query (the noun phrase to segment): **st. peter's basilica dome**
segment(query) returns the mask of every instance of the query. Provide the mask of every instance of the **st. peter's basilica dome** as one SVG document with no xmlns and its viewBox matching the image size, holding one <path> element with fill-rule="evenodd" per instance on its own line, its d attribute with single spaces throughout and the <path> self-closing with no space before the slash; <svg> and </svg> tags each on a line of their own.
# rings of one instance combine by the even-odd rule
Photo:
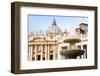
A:
<svg viewBox="0 0 100 76">
<path fill-rule="evenodd" d="M 47 33 L 61 33 L 61 29 L 57 26 L 55 19 L 54 20 L 51 26 L 47 29 Z"/>
</svg>

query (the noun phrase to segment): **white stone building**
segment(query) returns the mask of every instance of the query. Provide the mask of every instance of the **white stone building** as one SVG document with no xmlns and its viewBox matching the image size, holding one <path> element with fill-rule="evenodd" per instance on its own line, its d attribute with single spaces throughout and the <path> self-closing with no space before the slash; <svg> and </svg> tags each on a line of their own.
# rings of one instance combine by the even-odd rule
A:
<svg viewBox="0 0 100 76">
<path fill-rule="evenodd" d="M 49 26 L 46 32 L 44 32 L 40 30 L 40 31 L 35 33 L 33 32 L 29 34 L 28 49 L 28 60 L 32 61 L 41 60 L 56 60 L 65 59 L 60 53 L 61 50 L 65 50 L 69 49 L 69 45 L 70 44 L 66 43 L 63 42 L 65 38 L 67 38 L 70 34 L 65 28 L 65 31 L 62 31 L 58 26 L 56 23 L 55 18 L 53 22 L 51 25 L 52 26 Z M 84 23 L 81 23 L 79 26 L 79 28 L 75 28 L 76 35 L 80 37 L 81 38 L 81 42 L 80 43 L 76 43 L 77 50 L 78 49 L 85 49 L 85 52 L 83 56 L 77 57 L 80 58 L 87 58 L 87 41 L 88 43 L 87 34 L 88 36 L 87 32 L 88 34 L 87 29 L 88 25 Z"/>
</svg>

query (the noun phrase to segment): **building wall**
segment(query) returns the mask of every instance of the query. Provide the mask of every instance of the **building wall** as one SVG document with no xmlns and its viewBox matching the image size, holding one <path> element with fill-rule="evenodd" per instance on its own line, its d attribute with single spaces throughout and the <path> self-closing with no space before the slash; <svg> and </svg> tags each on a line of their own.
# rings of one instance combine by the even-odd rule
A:
<svg viewBox="0 0 100 76">
<path fill-rule="evenodd" d="M 36 60 L 56 60 L 65 59 L 65 57 L 60 54 L 60 51 L 64 50 L 67 51 L 65 50 L 70 50 L 69 43 L 64 43 L 64 40 L 70 36 L 70 33 L 66 32 L 62 32 L 60 33 L 40 33 L 32 34 L 32 36 L 29 36 L 29 47 L 28 45 L 29 49 L 28 54 L 28 59 L 32 61 L 33 59 L 33 61 Z M 85 51 L 84 55 L 77 57 L 80 58 L 87 58 L 87 47 L 88 41 L 87 36 L 88 38 L 88 32 L 84 32 L 85 29 L 88 29 L 83 25 L 82 25 L 77 29 L 76 27 L 75 31 L 76 31 L 76 37 L 79 37 L 81 40 L 81 42 L 77 43 L 75 43 L 76 49 L 80 49 Z M 83 30 L 81 30 L 81 28 L 86 28 Z M 78 30 L 77 32 L 76 29 Z M 34 50 L 33 48 L 34 46 Z"/>
</svg>

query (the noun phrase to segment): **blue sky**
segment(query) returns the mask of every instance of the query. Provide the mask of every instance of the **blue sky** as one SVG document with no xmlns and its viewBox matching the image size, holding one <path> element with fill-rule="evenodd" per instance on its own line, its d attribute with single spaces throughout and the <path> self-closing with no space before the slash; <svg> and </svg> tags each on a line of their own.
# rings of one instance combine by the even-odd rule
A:
<svg viewBox="0 0 100 76">
<path fill-rule="evenodd" d="M 77 26 L 78 28 L 79 26 L 79 24 L 82 23 L 87 23 L 88 25 L 88 18 L 86 17 L 80 17 L 66 16 L 42 16 L 34 15 L 30 15 L 29 14 L 28 19 L 29 23 L 28 21 L 29 32 L 33 32 L 34 31 L 35 32 L 41 30 L 46 31 L 47 30 L 49 26 L 51 26 L 54 19 L 55 18 L 58 28 L 59 26 L 61 30 L 64 31 L 66 28 L 68 32 L 73 32 Z"/>
</svg>

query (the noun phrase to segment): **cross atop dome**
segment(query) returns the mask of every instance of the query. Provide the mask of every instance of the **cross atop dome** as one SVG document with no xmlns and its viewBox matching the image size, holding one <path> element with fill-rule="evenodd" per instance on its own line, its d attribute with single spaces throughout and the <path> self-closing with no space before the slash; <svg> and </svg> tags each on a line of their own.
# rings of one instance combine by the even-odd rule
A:
<svg viewBox="0 0 100 76">
<path fill-rule="evenodd" d="M 55 17 L 52 24 L 53 25 L 57 25 L 56 22 Z"/>
</svg>

